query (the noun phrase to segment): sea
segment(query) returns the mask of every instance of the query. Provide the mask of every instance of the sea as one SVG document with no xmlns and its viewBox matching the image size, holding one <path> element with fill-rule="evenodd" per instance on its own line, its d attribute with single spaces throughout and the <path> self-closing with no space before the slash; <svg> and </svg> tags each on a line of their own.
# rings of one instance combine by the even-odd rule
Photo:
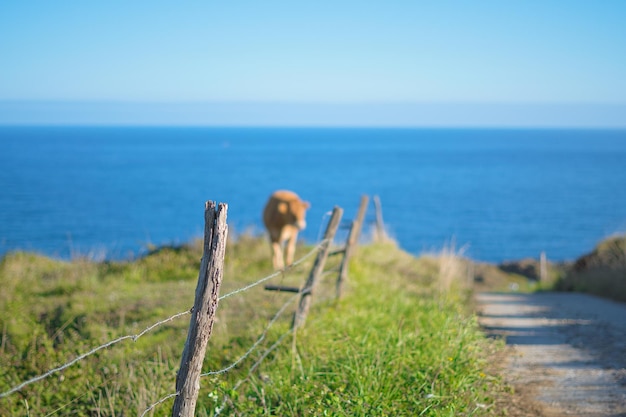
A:
<svg viewBox="0 0 626 417">
<path fill-rule="evenodd" d="M 307 229 L 300 234 L 302 242 L 315 243 L 320 239 L 335 205 L 344 209 L 344 221 L 354 219 L 362 195 L 378 196 L 387 233 L 405 250 L 416 255 L 451 250 L 475 260 L 496 263 L 540 256 L 543 251 L 550 261 L 570 261 L 592 250 L 601 239 L 626 231 L 626 130 L 385 128 L 121 127 L 1 126 L 0 135 L 0 258 L 9 252 L 23 250 L 63 259 L 87 256 L 99 260 L 134 259 L 156 246 L 181 245 L 203 236 L 205 201 L 227 203 L 230 239 L 246 233 L 264 235 L 261 213 L 268 196 L 276 189 L 293 190 L 310 203 Z M 366 238 L 374 225 L 374 208 L 370 202 L 364 233 Z"/>
</svg>

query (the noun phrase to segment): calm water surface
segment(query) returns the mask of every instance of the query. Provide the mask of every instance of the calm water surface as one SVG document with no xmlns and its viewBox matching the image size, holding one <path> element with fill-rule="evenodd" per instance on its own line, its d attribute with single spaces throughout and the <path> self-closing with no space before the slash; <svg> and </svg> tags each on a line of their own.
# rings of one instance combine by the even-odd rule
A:
<svg viewBox="0 0 626 417">
<path fill-rule="evenodd" d="M 573 259 L 590 250 L 601 238 L 626 230 L 626 130 L 336 129 L 212 128 L 0 127 L 0 255 L 19 248 L 65 258 L 78 254 L 124 259 L 144 252 L 148 244 L 178 244 L 202 235 L 204 201 L 211 200 L 228 203 L 231 232 L 263 231 L 260 214 L 268 195 L 277 188 L 293 189 L 312 204 L 303 238 L 311 243 L 317 240 L 334 205 L 344 207 L 346 218 L 354 218 L 361 194 L 380 195 L 386 224 L 403 249 L 415 253 L 437 250 L 452 241 L 471 258 L 495 262 L 537 256 L 544 250 L 552 260 Z"/>
</svg>

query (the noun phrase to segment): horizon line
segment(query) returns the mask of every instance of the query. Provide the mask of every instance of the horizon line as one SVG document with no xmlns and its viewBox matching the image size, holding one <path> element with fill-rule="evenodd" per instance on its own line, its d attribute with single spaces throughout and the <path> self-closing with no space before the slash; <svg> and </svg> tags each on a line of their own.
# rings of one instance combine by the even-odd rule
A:
<svg viewBox="0 0 626 417">
<path fill-rule="evenodd" d="M 36 101 L 24 100 L 14 101 L 0 100 L 0 125 L 90 125 L 157 126 L 308 127 L 327 127 L 470 128 L 498 128 L 502 127 L 525 128 L 626 128 L 626 103 L 520 103 L 450 102 L 362 102 L 358 103 L 276 102 L 218 102 L 214 101 L 198 102 L 53 101 Z"/>
</svg>

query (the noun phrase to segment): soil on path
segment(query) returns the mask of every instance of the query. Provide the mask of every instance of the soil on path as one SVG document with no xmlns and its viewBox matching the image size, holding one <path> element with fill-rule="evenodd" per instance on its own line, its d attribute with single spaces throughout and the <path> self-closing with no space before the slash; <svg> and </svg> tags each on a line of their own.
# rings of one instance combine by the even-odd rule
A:
<svg viewBox="0 0 626 417">
<path fill-rule="evenodd" d="M 510 351 L 504 362 L 506 382 L 513 386 L 522 402 L 520 410 L 532 410 L 532 415 L 517 411 L 514 415 L 571 416 L 589 417 L 604 416 L 626 416 L 626 305 L 583 294 L 567 293 L 541 293 L 527 294 L 505 293 L 478 293 L 477 297 L 479 321 L 488 333 L 495 337 L 504 337 Z"/>
</svg>

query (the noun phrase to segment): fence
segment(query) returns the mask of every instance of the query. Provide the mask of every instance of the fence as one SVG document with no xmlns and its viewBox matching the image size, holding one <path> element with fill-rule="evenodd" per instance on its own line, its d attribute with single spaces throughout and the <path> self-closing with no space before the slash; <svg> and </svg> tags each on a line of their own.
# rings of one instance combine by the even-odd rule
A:
<svg viewBox="0 0 626 417">
<path fill-rule="evenodd" d="M 176 381 L 176 391 L 160 399 L 145 409 L 141 416 L 145 415 L 169 399 L 174 398 L 172 415 L 184 417 L 193 416 L 200 386 L 200 377 L 222 374 L 234 368 L 251 354 L 265 338 L 270 328 L 295 300 L 299 299 L 290 330 L 280 336 L 274 344 L 267 349 L 251 367 L 247 376 L 235 384 L 232 390 L 237 390 L 253 373 L 267 356 L 290 334 L 296 329 L 304 325 L 319 279 L 324 270 L 328 256 L 343 255 L 337 271 L 336 298 L 341 299 L 344 285 L 348 277 L 348 264 L 360 236 L 369 199 L 367 196 L 363 196 L 355 219 L 349 223 L 349 232 L 344 246 L 331 252 L 331 245 L 341 221 L 343 210 L 339 207 L 334 208 L 323 238 L 310 252 L 292 264 L 252 283 L 220 297 L 219 292 L 223 276 L 224 259 L 228 229 L 226 221 L 228 205 L 207 201 L 205 208 L 205 223 L 203 247 L 203 253 L 195 296 L 194 306 L 189 310 L 175 314 L 148 327 L 138 334 L 123 336 L 110 341 L 87 352 L 62 365 L 30 379 L 0 394 L 1 399 L 21 390 L 28 385 L 35 383 L 65 369 L 103 349 L 127 340 L 137 341 L 140 337 L 162 325 L 182 316 L 191 315 L 189 328 Z M 284 274 L 313 255 L 317 255 L 306 281 L 301 288 L 266 285 L 265 290 L 296 293 L 293 297 L 287 300 L 270 321 L 260 336 L 247 352 L 231 364 L 223 369 L 202 374 L 201 369 L 212 330 L 219 301 L 251 289 L 277 276 Z M 379 201 L 376 197 L 376 219 L 381 222 L 382 216 Z M 221 412 L 230 399 L 226 397 L 217 413 Z M 377 223 L 377 230 L 381 230 L 382 224 Z"/>
</svg>

